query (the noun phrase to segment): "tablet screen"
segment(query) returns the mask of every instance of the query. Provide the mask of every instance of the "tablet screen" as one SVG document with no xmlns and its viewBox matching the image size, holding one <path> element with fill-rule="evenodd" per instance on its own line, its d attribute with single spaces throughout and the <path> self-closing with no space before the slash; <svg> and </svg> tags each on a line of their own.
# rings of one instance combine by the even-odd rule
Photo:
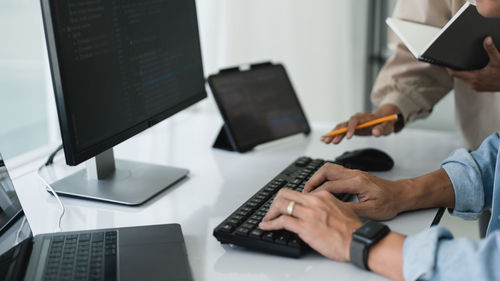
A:
<svg viewBox="0 0 500 281">
<path fill-rule="evenodd" d="M 227 125 L 235 141 L 239 151 L 248 150 L 259 144 L 302 132 L 309 133 L 310 129 L 306 118 L 283 66 L 270 64 L 263 66 L 255 67 L 247 71 L 228 71 L 210 77 L 210 86 Z"/>
<path fill-rule="evenodd" d="M 0 234 L 13 222 L 22 211 L 22 209 L 6 167 L 2 157 L 0 154 Z"/>
</svg>

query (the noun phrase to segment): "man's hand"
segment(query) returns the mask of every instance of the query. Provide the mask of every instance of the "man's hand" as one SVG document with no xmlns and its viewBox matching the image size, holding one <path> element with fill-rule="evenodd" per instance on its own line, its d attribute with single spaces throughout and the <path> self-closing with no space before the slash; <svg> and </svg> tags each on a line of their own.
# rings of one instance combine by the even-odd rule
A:
<svg viewBox="0 0 500 281">
<path fill-rule="evenodd" d="M 339 144 L 345 136 L 348 139 L 352 138 L 353 135 L 364 135 L 362 136 L 372 135 L 376 137 L 379 137 L 384 135 L 388 135 L 394 132 L 394 126 L 396 121 L 385 122 L 372 127 L 356 130 L 356 127 L 360 124 L 389 115 L 396 114 L 401 114 L 399 108 L 394 105 L 390 104 L 385 104 L 380 107 L 372 113 L 358 113 L 352 116 L 348 121 L 340 123 L 333 130 L 344 128 L 348 129 L 346 134 L 338 135 L 334 137 L 323 137 L 321 140 L 325 143 Z"/>
<path fill-rule="evenodd" d="M 449 74 L 453 77 L 463 80 L 469 87 L 477 91 L 500 91 L 500 53 L 496 47 L 491 37 L 488 37 L 484 40 L 483 45 L 489 57 L 489 63 L 483 68 L 479 70 L 465 71 L 457 71 L 450 69 L 448 69 Z"/>
<path fill-rule="evenodd" d="M 260 228 L 267 231 L 273 230 L 284 229 L 298 234 L 300 238 L 319 253 L 333 260 L 346 262 L 350 261 L 350 247 L 353 231 L 363 224 L 353 211 L 342 202 L 335 198 L 331 193 L 324 191 L 314 193 L 306 194 L 286 189 L 281 189 L 273 201 L 268 212 L 259 225 Z M 295 202 L 292 214 L 288 214 L 288 207 L 291 201 Z"/>
<path fill-rule="evenodd" d="M 337 194 L 344 193 L 352 194 L 357 196 L 359 203 L 352 202 L 346 203 L 360 216 L 376 220 L 386 220 L 391 219 L 404 210 L 404 203 L 405 201 L 402 197 L 410 193 L 406 191 L 409 187 L 405 181 L 390 181 L 376 177 L 368 173 L 357 170 L 346 169 L 339 165 L 327 163 L 315 173 L 305 185 L 304 192 L 310 192 L 314 193 L 319 191 L 324 190 Z"/>
</svg>

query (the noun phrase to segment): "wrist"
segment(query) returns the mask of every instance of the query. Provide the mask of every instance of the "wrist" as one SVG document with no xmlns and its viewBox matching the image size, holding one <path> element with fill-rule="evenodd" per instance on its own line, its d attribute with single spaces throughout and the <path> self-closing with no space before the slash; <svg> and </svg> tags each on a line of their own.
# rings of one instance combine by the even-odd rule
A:
<svg viewBox="0 0 500 281">
<path fill-rule="evenodd" d="M 453 186 L 451 181 L 443 169 L 439 169 L 426 175 L 411 179 L 403 180 L 405 187 L 404 192 L 401 192 L 402 197 L 401 206 L 406 211 L 428 208 L 444 207 L 453 208 L 455 203 L 455 196 Z"/>
<path fill-rule="evenodd" d="M 372 271 L 384 276 L 388 277 L 393 280 L 403 280 L 403 262 L 402 251 L 404 242 L 407 237 L 403 235 L 392 231 L 372 247 L 368 253 L 368 266 Z"/>
<path fill-rule="evenodd" d="M 386 104 L 382 105 L 375 110 L 373 112 L 374 115 L 381 117 L 386 116 L 392 114 L 401 114 L 401 110 L 395 105 L 391 104 Z"/>
<path fill-rule="evenodd" d="M 404 127 L 405 121 L 401 111 L 398 106 L 397 106 L 393 104 L 383 104 L 373 112 L 373 116 L 374 115 L 378 117 L 382 117 L 394 114 L 396 114 L 400 115 L 400 119 L 399 117 L 397 121 L 392 121 L 393 129 L 394 132 L 399 132 Z"/>
<path fill-rule="evenodd" d="M 418 190 L 414 181 L 414 179 L 403 179 L 396 181 L 397 185 L 396 184 L 397 190 L 394 191 L 396 199 L 392 201 L 397 205 L 395 207 L 397 214 L 401 213 L 406 211 L 415 210 L 416 206 L 414 205 L 416 201 Z"/>
</svg>

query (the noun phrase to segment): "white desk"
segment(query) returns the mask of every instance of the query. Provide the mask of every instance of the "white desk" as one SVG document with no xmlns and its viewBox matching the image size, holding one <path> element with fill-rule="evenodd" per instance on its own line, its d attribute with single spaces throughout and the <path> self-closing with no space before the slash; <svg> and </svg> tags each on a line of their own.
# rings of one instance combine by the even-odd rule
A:
<svg viewBox="0 0 500 281">
<path fill-rule="evenodd" d="M 69 198 L 62 198 L 67 210 L 62 223 L 63 231 L 168 223 L 181 223 L 184 234 L 192 270 L 196 280 L 332 280 L 333 275 L 336 280 L 384 280 L 380 276 L 360 270 L 349 264 L 333 262 L 315 253 L 310 253 L 299 259 L 288 258 L 253 252 L 221 245 L 212 235 L 213 228 L 284 168 L 298 157 L 304 155 L 332 160 L 344 151 L 366 147 L 377 147 L 387 152 L 395 159 L 395 166 L 391 172 L 378 173 L 379 176 L 392 179 L 416 176 L 439 168 L 439 164 L 452 150 L 460 145 L 458 139 L 454 134 L 408 129 L 399 134 L 381 138 L 356 138 L 336 146 L 323 144 L 319 140 L 321 134 L 328 130 L 331 126 L 313 125 L 313 132 L 309 137 L 297 136 L 263 146 L 249 153 L 241 154 L 211 149 L 211 145 L 222 123 L 218 116 L 192 115 L 183 113 L 149 130 L 118 146 L 115 150 L 115 156 L 127 159 L 190 168 L 189 178 L 169 189 L 142 206 L 130 207 Z M 34 234 L 51 232 L 55 229 L 59 210 L 55 199 L 47 193 L 34 172 L 14 177 L 14 184 Z M 415 233 L 430 226 L 436 212 L 434 209 L 403 214 L 388 223 L 392 229 L 407 234 Z M 67 168 L 60 157 L 46 175 L 54 179 L 76 169 Z M 40 163 L 33 163 L 34 167 Z"/>
</svg>

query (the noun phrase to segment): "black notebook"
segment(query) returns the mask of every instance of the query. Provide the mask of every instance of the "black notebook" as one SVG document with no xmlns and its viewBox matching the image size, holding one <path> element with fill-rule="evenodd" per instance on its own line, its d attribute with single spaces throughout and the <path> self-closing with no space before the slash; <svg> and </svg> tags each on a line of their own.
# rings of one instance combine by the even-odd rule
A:
<svg viewBox="0 0 500 281">
<path fill-rule="evenodd" d="M 386 22 L 416 58 L 422 61 L 451 68 L 458 70 L 469 70 L 480 69 L 487 65 L 489 59 L 487 54 L 483 47 L 483 41 L 487 36 L 491 36 L 497 47 L 500 47 L 500 18 L 485 18 L 479 14 L 475 5 L 467 2 L 445 26 L 441 28 L 426 25 L 394 18 L 388 18 Z"/>
</svg>

